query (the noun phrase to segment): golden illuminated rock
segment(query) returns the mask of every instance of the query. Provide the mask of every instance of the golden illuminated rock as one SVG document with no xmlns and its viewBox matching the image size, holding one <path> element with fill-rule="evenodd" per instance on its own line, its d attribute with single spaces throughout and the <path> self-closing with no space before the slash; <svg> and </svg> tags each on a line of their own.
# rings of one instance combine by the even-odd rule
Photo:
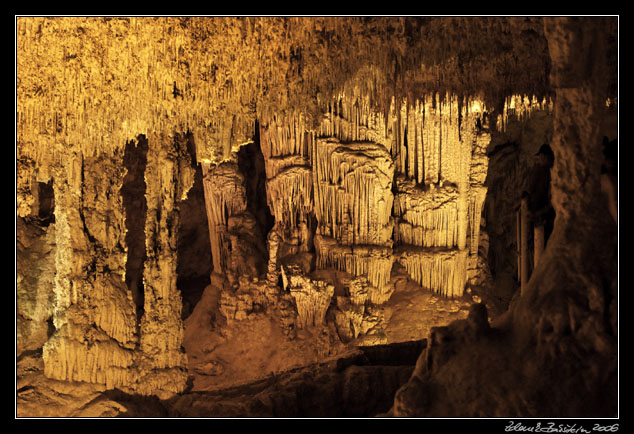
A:
<svg viewBox="0 0 634 434">
<path fill-rule="evenodd" d="M 282 266 L 282 275 L 284 283 L 284 289 L 289 291 L 295 299 L 298 313 L 298 324 L 300 328 L 318 326 L 323 324 L 326 311 L 330 305 L 330 301 L 334 293 L 334 286 L 326 282 L 307 278 L 297 266 L 290 265 L 286 267 Z"/>
<path fill-rule="evenodd" d="M 261 381 L 244 389 L 248 394 L 265 384 L 276 384 L 279 371 L 331 361 L 357 346 L 391 343 L 394 336 L 422 340 L 422 326 L 394 333 L 393 313 L 414 294 L 428 295 L 427 310 L 407 305 L 406 313 L 465 316 L 459 305 L 466 287 L 482 303 L 499 295 L 485 291 L 504 270 L 489 268 L 488 260 L 514 263 L 513 250 L 503 239 L 511 228 L 496 229 L 517 184 L 503 185 L 507 175 L 491 174 L 492 155 L 509 141 L 509 159 L 524 164 L 533 142 L 552 139 L 556 163 L 552 171 L 552 202 L 557 214 L 554 231 L 523 296 L 515 298 L 497 335 L 483 305 L 474 307 L 468 319 L 435 329 L 410 381 L 397 394 L 391 416 L 535 416 L 546 410 L 563 416 L 593 413 L 563 395 L 585 397 L 601 416 L 612 413 L 618 307 L 617 254 L 611 249 L 616 237 L 613 221 L 602 219 L 600 134 L 613 127 L 600 122 L 618 93 L 617 19 L 518 17 L 60 17 L 17 16 L 16 21 L 16 325 L 18 416 L 112 416 L 157 411 L 161 416 L 178 414 L 183 409 L 206 416 L 293 412 L 305 403 L 281 392 L 289 409 L 264 392 L 245 405 L 206 407 L 207 392 L 239 382 Z M 213 274 L 185 284 L 177 265 L 198 263 L 180 253 L 182 217 L 192 221 L 184 204 L 198 178 L 202 183 Z M 314 395 L 332 397 L 343 389 L 324 382 Z M 540 115 L 539 134 L 517 127 Z M 201 304 L 183 309 L 186 285 L 200 285 L 187 302 Z M 490 204 L 488 196 L 503 191 L 508 197 Z M 514 282 L 496 281 L 512 295 Z M 525 382 L 532 371 L 544 376 Z M 512 174 L 515 180 L 526 172 L 523 167 Z M 352 385 L 354 368 L 345 374 Z"/>
</svg>

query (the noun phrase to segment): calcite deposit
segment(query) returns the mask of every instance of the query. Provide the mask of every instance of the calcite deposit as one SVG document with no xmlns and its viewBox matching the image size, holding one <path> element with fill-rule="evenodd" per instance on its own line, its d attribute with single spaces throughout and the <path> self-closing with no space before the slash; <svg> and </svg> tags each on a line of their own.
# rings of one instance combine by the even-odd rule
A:
<svg viewBox="0 0 634 434">
<path fill-rule="evenodd" d="M 248 16 L 62 17 L 16 16 L 16 380 L 18 416 L 377 416 L 468 417 L 613 416 L 617 407 L 618 301 L 618 230 L 601 193 L 601 136 L 617 137 L 617 17 L 262 17 Z M 537 265 L 520 256 L 516 208 L 537 147 L 550 142 L 555 153 L 551 191 L 556 218 L 553 232 Z M 521 294 L 519 265 L 528 261 L 530 269 Z M 540 404 L 552 383 L 559 392 Z M 582 404 L 580 396 L 602 396 Z"/>
</svg>

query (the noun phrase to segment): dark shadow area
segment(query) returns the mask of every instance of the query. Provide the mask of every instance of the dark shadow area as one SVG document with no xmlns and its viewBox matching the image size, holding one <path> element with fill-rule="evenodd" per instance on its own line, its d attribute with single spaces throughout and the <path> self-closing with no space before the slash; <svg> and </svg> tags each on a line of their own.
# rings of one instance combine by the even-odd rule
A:
<svg viewBox="0 0 634 434">
<path fill-rule="evenodd" d="M 487 305 L 495 306 L 497 310 L 504 311 L 508 308 L 509 303 L 519 286 L 517 274 L 518 266 L 517 226 L 515 209 L 519 202 L 523 179 L 527 169 L 520 166 L 520 144 L 513 142 L 507 142 L 496 147 L 488 153 L 489 161 L 487 176 L 485 183 L 488 189 L 483 210 L 483 217 L 486 221 L 485 229 L 489 237 L 489 245 L 487 262 L 493 278 L 493 286 L 490 294 L 487 294 Z"/>
<path fill-rule="evenodd" d="M 278 373 L 251 383 L 205 392 L 186 392 L 165 400 L 128 393 L 117 390 L 106 391 L 92 402 L 112 400 L 123 404 L 128 411 L 119 413 L 118 417 L 144 417 L 235 418 L 297 418 L 308 417 L 312 418 L 373 417 L 384 414 L 392 407 L 394 394 L 410 377 L 419 354 L 426 346 L 426 340 L 359 348 L 359 352 L 333 361 L 315 364 Z"/>
<path fill-rule="evenodd" d="M 54 209 L 55 204 L 53 186 L 53 181 L 52 179 L 47 183 L 38 182 L 38 189 L 39 205 L 38 216 L 41 226 L 46 227 L 55 222 Z"/>
<path fill-rule="evenodd" d="M 244 175 L 247 200 L 247 209 L 254 217 L 259 227 L 264 243 L 266 247 L 266 238 L 268 234 L 273 227 L 275 222 L 274 217 L 271 213 L 267 203 L 265 161 L 260 145 L 259 124 L 256 120 L 255 131 L 253 142 L 241 147 L 238 153 L 238 165 L 240 172 Z"/>
<path fill-rule="evenodd" d="M 210 283 L 210 276 L 213 266 L 210 243 L 210 238 L 205 203 L 202 168 L 196 165 L 195 148 L 192 136 L 188 134 L 185 138 L 192 165 L 195 169 L 194 182 L 185 200 L 179 202 L 179 228 L 177 248 L 178 261 L 177 268 L 177 287 L 180 291 L 183 301 L 183 310 L 182 315 L 183 319 L 189 316 L 200 299 L 204 290 Z"/>
<path fill-rule="evenodd" d="M 146 259 L 145 238 L 145 223 L 147 211 L 146 190 L 144 175 L 147 163 L 148 142 L 145 136 L 140 135 L 137 142 L 131 141 L 126 144 L 123 162 L 127 172 L 124 178 L 121 190 L 123 205 L 125 212 L 126 235 L 125 239 L 128 250 L 126 265 L 126 283 L 131 293 L 137 309 L 137 320 L 142 317 L 144 307 L 144 290 L 143 277 L 144 263 Z"/>
</svg>

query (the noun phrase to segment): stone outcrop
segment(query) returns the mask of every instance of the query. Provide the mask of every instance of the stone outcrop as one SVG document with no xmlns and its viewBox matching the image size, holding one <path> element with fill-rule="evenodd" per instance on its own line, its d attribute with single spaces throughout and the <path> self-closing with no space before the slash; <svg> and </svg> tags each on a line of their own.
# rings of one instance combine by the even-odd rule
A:
<svg viewBox="0 0 634 434">
<path fill-rule="evenodd" d="M 248 319 L 250 315 L 255 312 L 262 312 L 266 310 L 268 305 L 272 304 L 271 294 L 273 297 L 276 295 L 275 291 L 272 293 L 266 281 L 260 281 L 256 278 L 249 280 L 246 276 L 241 276 L 235 289 L 231 287 L 222 289 L 219 304 L 219 310 L 226 319 L 239 321 Z"/>
</svg>

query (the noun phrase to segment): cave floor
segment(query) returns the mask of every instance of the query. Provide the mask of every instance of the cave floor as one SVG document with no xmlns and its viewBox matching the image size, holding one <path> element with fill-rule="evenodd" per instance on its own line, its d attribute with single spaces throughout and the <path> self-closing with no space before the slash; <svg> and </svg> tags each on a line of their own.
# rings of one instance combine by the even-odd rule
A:
<svg viewBox="0 0 634 434">
<path fill-rule="evenodd" d="M 327 323 L 321 326 L 298 330 L 293 338 L 284 335 L 276 310 L 250 314 L 247 319 L 240 321 L 224 321 L 218 311 L 219 290 L 211 286 L 206 288 L 194 312 L 184 321 L 185 337 L 184 344 L 188 357 L 190 374 L 193 380 L 193 391 L 211 391 L 255 381 L 286 371 L 351 355 L 358 351 L 357 347 L 415 341 L 427 338 L 432 327 L 445 326 L 455 320 L 466 318 L 474 298 L 469 292 L 459 298 L 447 298 L 424 289 L 405 275 L 395 275 L 395 291 L 389 300 L 381 306 L 384 317 L 380 342 L 370 336 L 362 335 L 350 342 L 342 343 L 333 324 Z"/>
</svg>

